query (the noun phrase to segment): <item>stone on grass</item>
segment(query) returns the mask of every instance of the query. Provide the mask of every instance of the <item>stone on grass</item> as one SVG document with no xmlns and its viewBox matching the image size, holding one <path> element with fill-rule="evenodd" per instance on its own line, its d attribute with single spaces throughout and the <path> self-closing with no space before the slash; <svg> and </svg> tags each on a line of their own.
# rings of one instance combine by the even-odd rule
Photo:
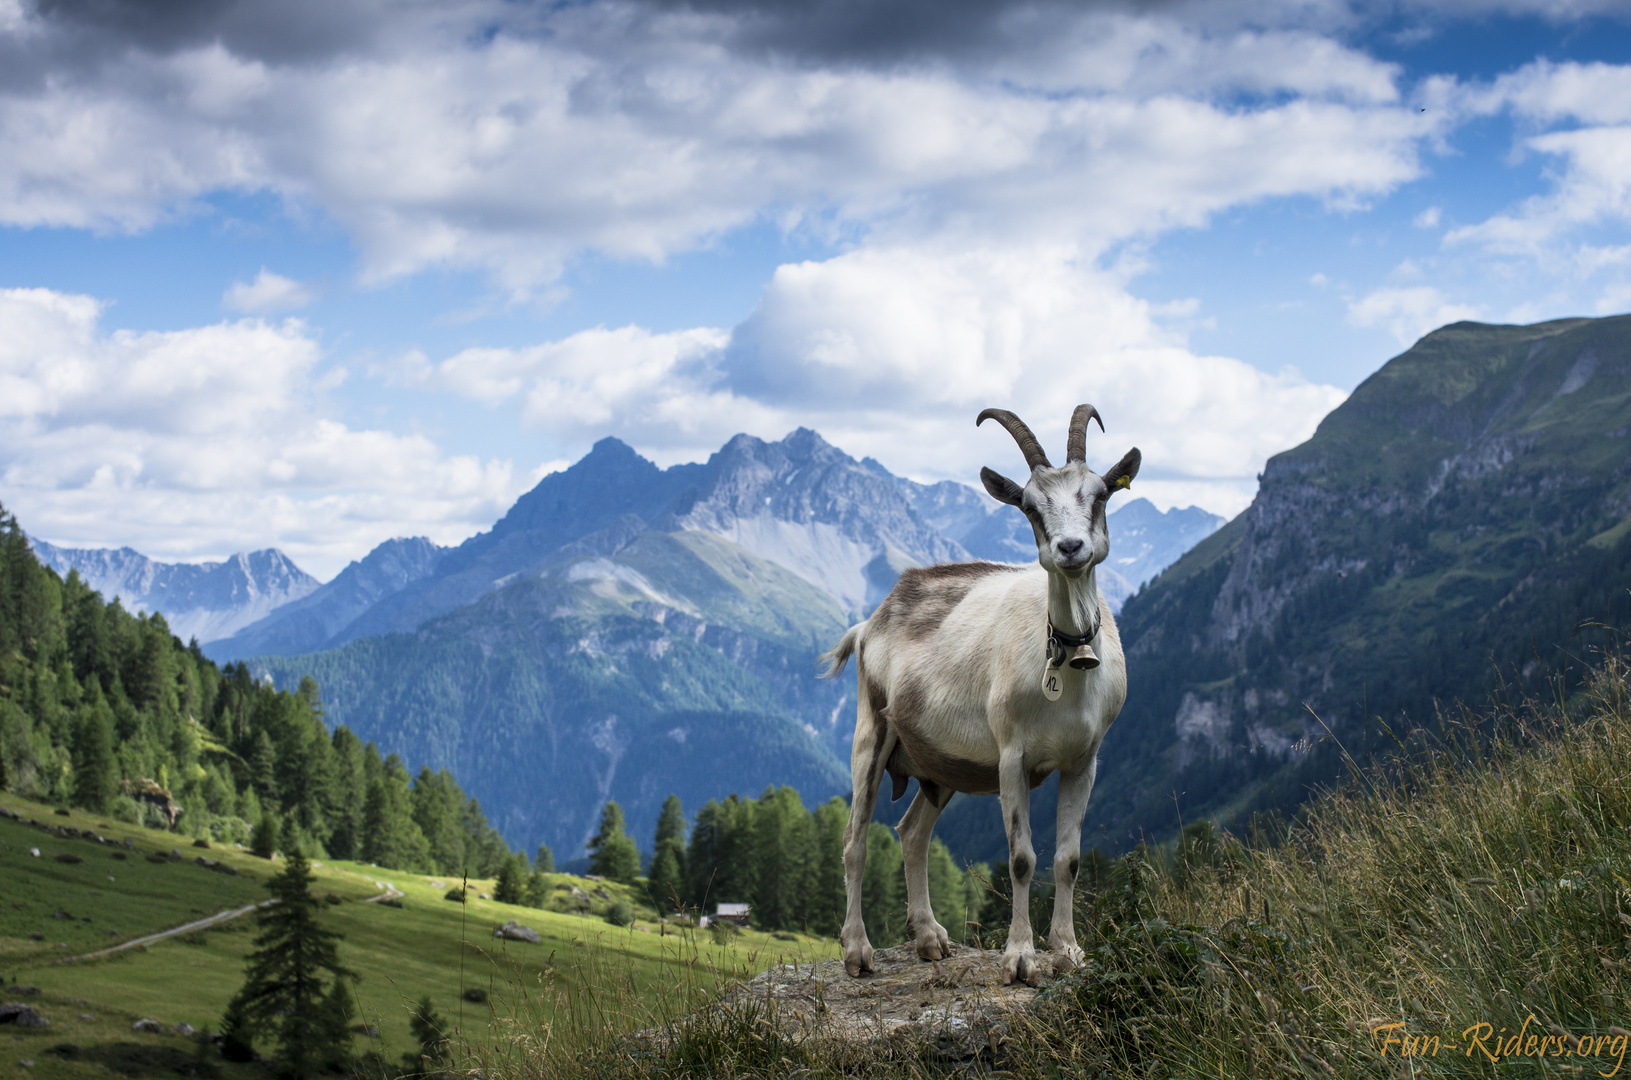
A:
<svg viewBox="0 0 1631 1080">
<path fill-rule="evenodd" d="M 186 1037 L 190 1037 L 196 1034 L 196 1030 L 189 1024 L 184 1021 L 176 1024 L 174 1028 L 175 1034 Z"/>
<path fill-rule="evenodd" d="M 164 1026 L 154 1019 L 150 1018 L 140 1018 L 132 1026 L 132 1031 L 139 1032 L 159 1034 L 164 1032 Z"/>
<path fill-rule="evenodd" d="M 541 935 L 536 931 L 515 921 L 511 920 L 502 926 L 495 928 L 493 934 L 495 938 L 524 941 L 538 945 L 541 941 Z"/>
<path fill-rule="evenodd" d="M 11 1024 L 23 1028 L 49 1028 L 49 1021 L 34 1009 L 26 1005 L 14 1002 L 0 1005 L 0 1024 Z"/>
</svg>

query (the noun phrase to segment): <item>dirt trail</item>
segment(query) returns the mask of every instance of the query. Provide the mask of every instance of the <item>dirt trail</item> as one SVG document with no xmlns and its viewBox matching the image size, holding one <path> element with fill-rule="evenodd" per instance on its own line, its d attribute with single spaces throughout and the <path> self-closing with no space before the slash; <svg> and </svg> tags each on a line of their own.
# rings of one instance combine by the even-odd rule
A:
<svg viewBox="0 0 1631 1080">
<path fill-rule="evenodd" d="M 226 911 L 168 930 L 138 938 L 109 947 L 88 953 L 60 959 L 57 963 L 67 963 L 98 958 L 131 948 L 151 944 L 179 934 L 199 930 L 236 918 L 271 904 L 276 900 L 266 900 L 237 909 Z"/>
</svg>

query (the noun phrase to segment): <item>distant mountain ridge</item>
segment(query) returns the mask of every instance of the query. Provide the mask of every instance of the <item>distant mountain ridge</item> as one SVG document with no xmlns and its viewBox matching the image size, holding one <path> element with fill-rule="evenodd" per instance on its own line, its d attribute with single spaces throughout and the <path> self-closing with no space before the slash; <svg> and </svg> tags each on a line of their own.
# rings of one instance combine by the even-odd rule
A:
<svg viewBox="0 0 1631 1080">
<path fill-rule="evenodd" d="M 794 574 L 709 533 L 652 531 L 631 514 L 566 546 L 541 568 L 510 581 L 409 634 L 372 635 L 314 655 L 256 658 L 251 670 L 283 687 L 312 674 L 323 689 L 327 717 L 410 759 L 463 770 L 459 775 L 505 835 L 529 847 L 543 840 L 563 859 L 581 854 L 606 799 L 618 799 L 641 841 L 667 794 L 678 793 L 692 811 L 708 799 L 791 783 L 809 800 L 843 792 L 847 774 L 832 746 L 847 695 L 843 686 L 815 679 L 814 657 L 844 630 L 845 618 L 833 599 Z"/>
<path fill-rule="evenodd" d="M 888 592 L 902 568 L 975 558 L 1025 562 L 1035 559 L 1034 541 L 1023 517 L 967 485 L 948 481 L 926 486 L 894 475 L 873 459 L 858 462 L 809 429 L 798 429 L 776 443 L 743 434 L 734 437 L 707 461 L 660 468 L 614 437 L 603 439 L 570 468 L 546 476 L 488 531 L 446 550 L 423 541 L 392 540 L 301 601 L 276 612 L 207 650 L 217 661 L 331 649 L 362 637 L 407 632 L 473 601 L 519 574 L 535 572 L 564 546 L 630 519 L 661 531 L 698 531 L 722 538 L 795 573 L 834 598 L 851 618 L 861 617 Z M 1161 513 L 1145 500 L 1134 500 L 1112 515 L 1113 548 L 1121 555 L 1120 523 L 1129 521 L 1124 559 L 1101 569 L 1100 586 L 1115 606 L 1184 549 L 1223 521 L 1195 507 Z"/>
<path fill-rule="evenodd" d="M 275 548 L 236 554 L 223 562 L 187 563 L 162 563 L 129 549 L 76 549 L 57 546 L 30 536 L 30 544 L 40 562 L 65 577 L 74 568 L 89 585 L 110 600 L 117 595 L 128 610 L 162 612 L 173 634 L 185 641 L 196 638 L 202 643 L 225 637 L 316 590 L 321 584 Z"/>
</svg>

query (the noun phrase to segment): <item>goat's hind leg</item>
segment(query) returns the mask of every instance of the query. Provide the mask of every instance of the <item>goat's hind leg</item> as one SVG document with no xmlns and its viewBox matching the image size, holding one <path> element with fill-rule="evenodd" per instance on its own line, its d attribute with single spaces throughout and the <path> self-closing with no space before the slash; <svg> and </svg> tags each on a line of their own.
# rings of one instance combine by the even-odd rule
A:
<svg viewBox="0 0 1631 1080">
<path fill-rule="evenodd" d="M 864 665 L 858 664 L 858 693 L 857 720 L 852 752 L 852 798 L 850 814 L 844 837 L 844 857 L 846 893 L 846 916 L 840 935 L 846 971 L 852 978 L 873 970 L 871 949 L 862 914 L 862 886 L 867 854 L 867 836 L 876 800 L 879 781 L 885 760 L 893 741 L 886 722 L 873 699 L 875 691 L 867 682 Z"/>
<path fill-rule="evenodd" d="M 936 919 L 932 907 L 927 878 L 927 858 L 932 831 L 941 809 L 937 799 L 924 789 L 921 780 L 919 790 L 897 829 L 900 836 L 905 870 L 908 912 L 907 933 L 915 938 L 917 955 L 924 961 L 937 961 L 950 956 L 948 932 Z"/>
</svg>

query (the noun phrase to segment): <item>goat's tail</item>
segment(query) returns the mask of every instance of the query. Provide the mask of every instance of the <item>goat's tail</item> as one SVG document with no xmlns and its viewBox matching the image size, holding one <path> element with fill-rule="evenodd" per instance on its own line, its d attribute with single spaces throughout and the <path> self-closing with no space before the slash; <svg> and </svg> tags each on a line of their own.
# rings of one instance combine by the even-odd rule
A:
<svg viewBox="0 0 1631 1080">
<path fill-rule="evenodd" d="M 842 673 L 849 659 L 854 654 L 866 621 L 864 621 L 849 628 L 839 642 L 829 651 L 820 657 L 819 661 L 823 666 L 819 674 L 819 678 L 832 679 Z"/>
</svg>

